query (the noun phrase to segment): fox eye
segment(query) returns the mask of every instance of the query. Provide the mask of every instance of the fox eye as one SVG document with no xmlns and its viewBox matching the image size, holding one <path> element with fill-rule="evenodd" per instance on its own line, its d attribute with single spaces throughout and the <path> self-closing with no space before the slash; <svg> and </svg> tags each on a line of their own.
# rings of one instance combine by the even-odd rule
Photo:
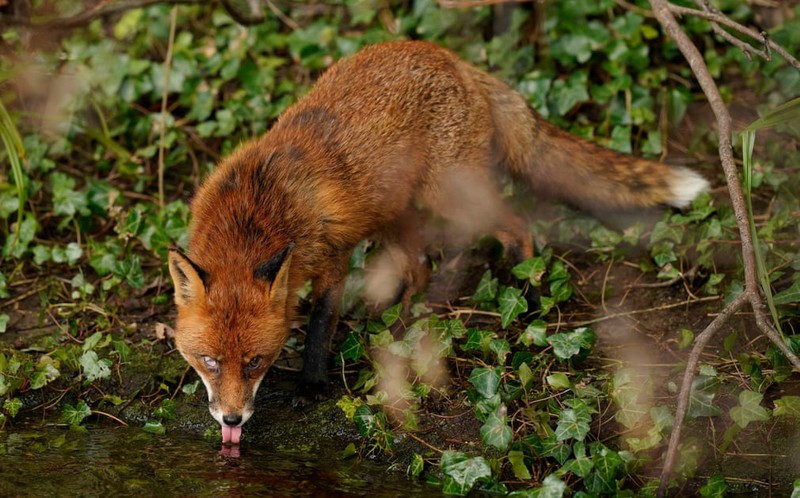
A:
<svg viewBox="0 0 800 498">
<path fill-rule="evenodd" d="M 219 361 L 209 356 L 203 356 L 202 359 L 205 367 L 210 371 L 215 373 L 219 371 Z"/>
<path fill-rule="evenodd" d="M 255 370 L 259 368 L 262 364 L 263 362 L 263 357 L 261 356 L 255 356 L 248 362 L 247 367 L 250 370 Z"/>
</svg>

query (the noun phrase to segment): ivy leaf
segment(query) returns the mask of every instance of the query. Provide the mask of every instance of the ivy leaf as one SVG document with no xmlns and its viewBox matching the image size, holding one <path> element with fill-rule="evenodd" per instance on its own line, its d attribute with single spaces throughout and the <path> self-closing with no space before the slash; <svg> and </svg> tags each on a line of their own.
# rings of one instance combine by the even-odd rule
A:
<svg viewBox="0 0 800 498">
<path fill-rule="evenodd" d="M 483 275 L 472 297 L 473 300 L 477 302 L 486 302 L 493 301 L 497 295 L 498 285 L 498 279 L 491 276 L 491 273 L 488 269 Z"/>
<path fill-rule="evenodd" d="M 65 404 L 61 414 L 61 420 L 70 425 L 79 425 L 87 417 L 91 414 L 91 410 L 85 402 L 81 400 L 74 407 L 69 404 Z"/>
<path fill-rule="evenodd" d="M 582 441 L 576 441 L 573 447 L 573 453 L 575 458 L 568 461 L 562 468 L 562 470 L 571 472 L 576 475 L 584 478 L 588 476 L 594 465 L 592 459 L 586 456 L 585 445 Z"/>
<path fill-rule="evenodd" d="M 481 439 L 485 444 L 493 446 L 502 451 L 508 448 L 513 434 L 511 428 L 508 424 L 504 415 L 501 414 L 505 412 L 505 407 L 501 406 L 498 410 L 496 410 L 489 415 L 480 430 Z"/>
<path fill-rule="evenodd" d="M 790 287 L 774 295 L 773 300 L 776 305 L 782 305 L 800 302 L 800 279 L 796 279 Z"/>
<path fill-rule="evenodd" d="M 402 303 L 398 303 L 393 306 L 385 310 L 381 315 L 381 319 L 386 327 L 391 327 L 400 317 L 403 305 Z"/>
<path fill-rule="evenodd" d="M 521 384 L 523 388 L 526 388 L 533 382 L 534 378 L 533 372 L 527 363 L 523 363 L 517 368 L 517 373 Z"/>
<path fill-rule="evenodd" d="M 173 400 L 169 399 L 164 399 L 161 403 L 159 407 L 153 412 L 153 417 L 164 420 L 173 420 L 176 418 L 175 409 L 175 404 Z"/>
<path fill-rule="evenodd" d="M 534 286 L 540 286 L 542 277 L 546 270 L 546 263 L 543 257 L 533 257 L 535 258 L 530 258 L 515 266 L 512 270 L 513 275 L 519 279 L 526 280 Z"/>
<path fill-rule="evenodd" d="M 724 498 L 727 494 L 728 488 L 726 480 L 722 476 L 716 475 L 709 478 L 706 484 L 699 489 L 701 498 Z"/>
<path fill-rule="evenodd" d="M 617 452 L 610 449 L 600 443 L 593 443 L 591 447 L 592 459 L 595 471 L 585 481 L 588 491 L 595 493 L 614 493 L 617 489 L 617 475 L 624 462 L 622 458 Z"/>
<path fill-rule="evenodd" d="M 776 406 L 773 412 L 773 416 L 785 416 L 800 419 L 800 396 L 796 396 L 786 395 L 788 396 L 783 396 L 775 401 Z"/>
<path fill-rule="evenodd" d="M 510 353 L 511 349 L 510 345 L 506 339 L 492 339 L 489 343 L 490 350 L 496 355 L 497 359 L 497 364 L 501 365 L 505 364 L 506 357 Z"/>
<path fill-rule="evenodd" d="M 694 418 L 708 416 L 718 416 L 723 412 L 713 404 L 714 398 L 719 387 L 719 381 L 716 376 L 702 375 L 696 376 L 692 383 L 689 405 L 687 412 L 688 415 Z"/>
<path fill-rule="evenodd" d="M 364 437 L 371 437 L 375 431 L 377 426 L 377 421 L 375 416 L 367 405 L 362 404 L 356 409 L 354 419 L 360 433 Z"/>
<path fill-rule="evenodd" d="M 548 342 L 553 348 L 553 352 L 556 357 L 562 360 L 566 360 L 579 353 L 580 351 L 580 343 L 573 334 L 567 333 L 557 333 L 548 337 Z"/>
<path fill-rule="evenodd" d="M 589 421 L 579 416 L 575 409 L 565 409 L 561 412 L 555 432 L 556 440 L 561 441 L 572 439 L 582 441 L 590 431 Z"/>
<path fill-rule="evenodd" d="M 544 347 L 548 345 L 546 332 L 547 330 L 547 323 L 542 320 L 533 320 L 528 325 L 519 338 L 517 342 L 529 347 L 533 344 L 540 347 Z"/>
<path fill-rule="evenodd" d="M 465 351 L 477 350 L 485 352 L 488 351 L 490 342 L 492 338 L 495 334 L 490 331 L 486 331 L 474 328 L 469 328 L 467 335 L 467 340 L 461 348 Z"/>
<path fill-rule="evenodd" d="M 83 374 L 89 383 L 93 382 L 99 379 L 104 379 L 109 377 L 111 373 L 110 368 L 112 362 L 107 359 L 100 359 L 95 351 L 90 350 L 84 352 L 81 356 L 79 361 L 83 370 Z"/>
<path fill-rule="evenodd" d="M 148 420 L 143 427 L 143 430 L 150 433 L 155 434 L 161 435 L 165 433 L 166 429 L 160 421 L 152 420 Z"/>
<path fill-rule="evenodd" d="M 567 486 L 559 477 L 554 474 L 549 474 L 543 481 L 541 487 L 537 489 L 538 493 L 536 496 L 539 498 L 561 498 L 567 490 Z"/>
<path fill-rule="evenodd" d="M 530 471 L 524 461 L 524 452 L 517 450 L 508 451 L 508 459 L 512 466 L 512 470 L 516 478 L 523 480 L 531 479 Z"/>
<path fill-rule="evenodd" d="M 499 309 L 501 316 L 501 325 L 503 329 L 507 328 L 510 323 L 518 316 L 528 310 L 528 303 L 522 295 L 522 290 L 511 287 L 505 287 L 498 298 Z"/>
<path fill-rule="evenodd" d="M 547 384 L 552 387 L 558 389 L 568 389 L 571 385 L 570 381 L 567 375 L 561 372 L 556 372 L 558 373 L 551 374 L 546 377 Z"/>
<path fill-rule="evenodd" d="M 739 400 L 740 406 L 735 407 L 730 410 L 730 415 L 740 428 L 745 428 L 750 422 L 759 421 L 765 421 L 769 419 L 769 414 L 768 410 L 760 405 L 763 398 L 763 394 L 752 391 L 746 390 L 739 393 Z"/>
<path fill-rule="evenodd" d="M 469 380 L 475 387 L 480 395 L 485 398 L 491 398 L 496 394 L 500 383 L 500 376 L 495 369 L 483 367 L 477 367 L 472 370 Z"/>
<path fill-rule="evenodd" d="M 365 349 L 360 340 L 358 335 L 354 333 L 348 333 L 346 338 L 340 349 L 340 353 L 345 360 L 356 361 L 360 360 L 365 352 Z"/>
<path fill-rule="evenodd" d="M 473 487 L 476 482 L 480 479 L 491 477 L 491 469 L 488 463 L 484 458 L 479 456 L 471 458 L 461 452 L 448 450 L 443 453 L 440 463 L 440 469 L 446 477 L 444 481 L 442 491 L 446 494 L 452 494 L 460 496 L 465 496 Z"/>
<path fill-rule="evenodd" d="M 11 418 L 16 417 L 17 414 L 22 407 L 22 401 L 18 398 L 7 398 L 3 404 L 3 409 L 8 413 Z"/>
</svg>

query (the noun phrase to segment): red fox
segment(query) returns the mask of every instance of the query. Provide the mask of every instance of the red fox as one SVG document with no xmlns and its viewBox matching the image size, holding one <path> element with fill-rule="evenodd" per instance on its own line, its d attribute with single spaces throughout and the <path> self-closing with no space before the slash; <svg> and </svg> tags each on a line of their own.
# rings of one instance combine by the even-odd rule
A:
<svg viewBox="0 0 800 498">
<path fill-rule="evenodd" d="M 221 425 L 223 443 L 239 444 L 243 424 L 251 417 L 258 385 L 286 342 L 298 299 L 297 290 L 311 279 L 313 290 L 299 394 L 315 394 L 326 388 L 329 338 L 337 323 L 343 284 L 353 248 L 363 239 L 374 238 L 402 255 L 405 288 L 415 290 L 424 284 L 419 262 L 425 248 L 419 235 L 420 207 L 447 220 L 481 217 L 480 231 L 496 233 L 499 240 L 523 257 L 531 257 L 531 243 L 523 222 L 502 203 L 492 175 L 499 169 L 539 190 L 588 210 L 631 210 L 662 205 L 685 206 L 709 185 L 697 172 L 608 151 L 560 130 L 531 109 L 524 98 L 499 80 L 459 59 L 454 53 L 427 42 L 403 41 L 377 44 L 341 60 L 324 73 L 307 96 L 285 111 L 268 133 L 244 145 L 224 159 L 198 190 L 193 200 L 188 255 L 174 249 L 168 256 L 178 312 L 175 336 L 177 348 L 199 374 L 208 391 L 210 412 Z M 461 188 L 466 182 L 482 188 Z"/>
</svg>

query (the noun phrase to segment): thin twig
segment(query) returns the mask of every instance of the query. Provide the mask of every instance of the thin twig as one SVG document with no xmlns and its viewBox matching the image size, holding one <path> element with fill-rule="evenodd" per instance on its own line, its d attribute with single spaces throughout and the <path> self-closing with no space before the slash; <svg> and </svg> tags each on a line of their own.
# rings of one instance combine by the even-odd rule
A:
<svg viewBox="0 0 800 498">
<path fill-rule="evenodd" d="M 645 309 L 640 309 L 608 314 L 594 318 L 589 320 L 573 322 L 562 322 L 548 323 L 548 328 L 566 327 L 569 328 L 582 327 L 618 318 L 661 311 L 688 306 L 688 305 L 703 302 L 716 301 L 720 299 L 720 296 L 707 296 L 701 298 L 689 299 L 678 302 Z"/>
<path fill-rule="evenodd" d="M 0 16 L 0 27 L 19 26 L 43 30 L 50 29 L 68 29 L 83 26 L 95 19 L 112 15 L 129 10 L 147 7 L 158 4 L 203 4 L 208 0 L 130 0 L 111 3 L 100 8 L 91 8 L 69 17 L 52 19 L 45 21 L 36 21 L 26 17 Z"/>
<path fill-rule="evenodd" d="M 148 7 L 159 4 L 173 5 L 188 4 L 205 4 L 208 0 L 131 0 L 127 1 L 121 1 L 103 5 L 104 2 L 67 18 L 58 18 L 39 21 L 26 17 L 0 16 L 0 28 L 18 26 L 39 30 L 62 29 L 69 29 L 81 27 L 95 19 L 109 16 L 130 10 Z M 233 5 L 229 0 L 222 0 L 222 4 L 228 14 L 238 23 L 247 26 L 258 24 L 264 21 L 265 17 L 257 0 L 251 1 L 252 17 L 245 17 Z"/>
<path fill-rule="evenodd" d="M 675 418 L 675 425 L 672 431 L 664 464 L 662 468 L 661 481 L 659 487 L 658 495 L 663 497 L 669 483 L 669 478 L 677 456 L 677 451 L 673 451 L 672 448 L 677 449 L 680 439 L 682 422 L 687 412 L 691 391 L 691 387 L 696 369 L 699 363 L 701 354 L 709 341 L 734 313 L 747 303 L 749 297 L 743 292 L 733 301 L 695 338 L 695 342 L 687 360 L 683 379 L 678 397 Z"/>
<path fill-rule="evenodd" d="M 777 53 L 793 66 L 800 69 L 800 62 L 781 46 L 772 41 L 762 32 L 750 27 L 745 26 L 731 19 L 722 13 L 709 10 L 704 6 L 704 10 L 693 9 L 669 3 L 667 3 L 668 9 L 674 14 L 681 16 L 693 16 L 701 18 L 717 24 L 726 26 L 738 32 L 765 44 L 765 50 L 761 51 L 750 46 L 746 51 L 750 51 L 769 61 L 770 55 L 768 50 L 773 50 Z M 737 47 L 742 48 L 740 44 L 736 43 Z"/>
<path fill-rule="evenodd" d="M 482 6 L 509 3 L 523 3 L 537 1 L 535 0 L 438 0 L 439 5 L 444 8 L 470 8 Z"/>
</svg>

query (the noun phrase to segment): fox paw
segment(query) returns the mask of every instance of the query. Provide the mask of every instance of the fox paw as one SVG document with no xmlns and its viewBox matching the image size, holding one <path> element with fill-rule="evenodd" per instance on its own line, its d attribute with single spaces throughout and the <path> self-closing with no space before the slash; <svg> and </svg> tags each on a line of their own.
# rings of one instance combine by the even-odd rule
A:
<svg viewBox="0 0 800 498">
<path fill-rule="evenodd" d="M 297 387 L 292 402 L 293 408 L 302 408 L 314 402 L 316 402 L 326 399 L 328 392 L 328 381 L 318 382 L 314 382 L 302 381 Z"/>
</svg>

